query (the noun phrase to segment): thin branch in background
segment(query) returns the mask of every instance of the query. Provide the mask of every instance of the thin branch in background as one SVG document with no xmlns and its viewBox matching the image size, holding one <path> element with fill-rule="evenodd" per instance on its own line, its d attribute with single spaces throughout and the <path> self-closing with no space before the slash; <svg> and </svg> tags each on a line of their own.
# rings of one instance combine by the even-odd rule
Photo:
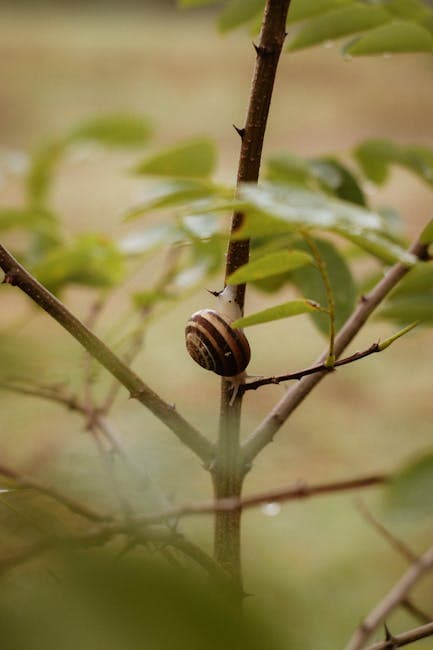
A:
<svg viewBox="0 0 433 650">
<path fill-rule="evenodd" d="M 148 320 L 154 309 L 154 306 L 148 306 L 140 310 L 139 316 L 140 320 L 138 325 L 131 334 L 128 347 L 126 351 L 122 356 L 123 361 L 128 367 L 132 364 L 142 349 L 148 324 Z M 177 270 L 180 255 L 183 253 L 179 246 L 170 246 L 166 256 L 163 272 L 151 290 L 156 293 L 163 293 L 172 280 Z M 120 390 L 120 384 L 115 380 L 111 385 L 104 400 L 100 408 L 100 412 L 104 414 L 108 414 L 112 407 Z"/>
<path fill-rule="evenodd" d="M 429 637 L 433 635 L 433 623 L 428 623 L 428 624 L 421 626 L 398 635 L 393 635 L 391 639 L 380 642 L 368 647 L 367 650 L 393 650 L 413 643 L 419 640 Z"/>
<path fill-rule="evenodd" d="M 371 635 L 389 616 L 407 597 L 411 589 L 428 573 L 433 570 L 433 545 L 412 564 L 409 568 L 385 596 L 364 619 L 353 635 L 345 649 L 348 650 L 362 650 L 366 642 Z"/>
<path fill-rule="evenodd" d="M 422 610 L 416 605 L 408 598 L 405 598 L 401 603 L 401 605 L 405 610 L 422 623 L 429 623 L 433 621 L 433 617 L 429 615 L 429 614 Z"/>
<path fill-rule="evenodd" d="M 50 487 L 42 484 L 32 478 L 25 476 L 1 463 L 0 465 L 0 475 L 11 480 L 20 487 L 33 489 L 42 494 L 46 495 L 76 514 L 89 520 L 95 522 L 106 522 L 111 520 L 110 515 L 103 515 L 93 510 L 86 505 L 82 504 Z"/>
<path fill-rule="evenodd" d="M 323 259 L 319 249 L 313 238 L 306 232 L 302 231 L 302 235 L 312 254 L 316 263 L 316 266 L 321 276 L 326 293 L 327 299 L 327 311 L 329 318 L 329 353 L 324 365 L 331 368 L 335 365 L 335 354 L 334 350 L 335 340 L 336 318 L 335 311 L 335 299 L 326 265 Z"/>
<path fill-rule="evenodd" d="M 183 444 L 191 450 L 206 464 L 210 463 L 214 456 L 214 446 L 206 437 L 179 414 L 174 405 L 167 403 L 156 393 L 135 373 L 131 370 L 94 334 L 78 319 L 55 297 L 44 287 L 0 244 L 0 266 L 5 274 L 4 283 L 16 286 L 25 293 L 64 328 L 128 390 L 131 397 L 137 400 L 145 406 L 161 421 L 167 425 Z"/>
<path fill-rule="evenodd" d="M 159 528 L 142 531 L 134 531 L 129 525 L 110 523 L 105 523 L 81 534 L 61 537 L 48 537 L 28 547 L 0 557 L 0 575 L 4 575 L 5 573 L 50 551 L 65 550 L 76 548 L 89 548 L 104 545 L 117 537 L 121 536 L 135 540 L 135 543 L 146 546 L 150 543 L 164 545 L 174 549 L 193 561 L 207 572 L 212 577 L 219 580 L 227 580 L 226 576 L 217 563 L 204 551 L 177 532 Z"/>
<path fill-rule="evenodd" d="M 95 411 L 93 419 L 93 423 L 108 442 L 110 449 L 105 451 L 106 453 L 115 452 L 116 454 L 140 482 L 142 486 L 150 487 L 158 493 L 158 498 L 166 507 L 170 501 L 161 489 L 139 463 L 132 456 L 122 443 L 120 434 L 116 429 L 112 421 L 107 417 Z M 17 380 L 13 383 L 2 381 L 0 379 L 0 388 L 28 396 L 35 397 L 52 401 L 78 413 L 84 417 L 87 416 L 86 408 L 76 397 L 65 392 L 63 387 L 55 386 L 32 386 Z"/>
<path fill-rule="evenodd" d="M 170 509 L 164 512 L 142 517 L 138 521 L 147 524 L 152 524 L 171 519 L 179 519 L 185 516 L 223 512 L 241 511 L 269 503 L 284 502 L 299 500 L 335 493 L 339 493 L 383 485 L 389 481 L 389 475 L 374 475 L 330 483 L 311 485 L 298 482 L 295 486 L 291 486 L 243 497 L 230 497 L 217 500 L 187 504 L 183 506 Z"/>
<path fill-rule="evenodd" d="M 409 548 L 406 543 L 401 540 L 388 530 L 370 511 L 360 498 L 356 502 L 356 507 L 362 516 L 390 545 L 394 549 L 411 564 L 412 563 L 418 561 L 418 555 Z"/>
<path fill-rule="evenodd" d="M 271 442 L 276 434 L 295 410 L 326 375 L 325 370 L 302 378 L 297 385 L 290 388 L 283 397 L 268 414 L 257 428 L 245 441 L 243 445 L 243 460 L 247 470 L 254 459 L 266 445 Z M 335 339 L 335 357 L 339 358 L 346 348 L 352 341 L 375 310 L 383 301 L 389 293 L 402 279 L 412 267 L 400 262 L 390 268 L 385 275 L 367 295 L 363 297 L 357 307 L 338 333 Z M 421 260 L 429 259 L 428 252 L 428 246 L 422 243 L 417 239 L 408 252 Z M 329 350 L 326 350 L 319 358 L 315 365 L 320 365 L 326 362 Z"/>
<path fill-rule="evenodd" d="M 93 362 L 92 357 L 86 350 L 84 360 L 84 375 L 83 382 L 84 404 L 88 412 L 88 426 L 91 427 L 91 422 L 95 407 L 92 388 L 94 383 Z M 96 323 L 105 305 L 105 300 L 101 297 L 99 297 L 92 302 L 87 317 L 84 321 L 84 325 L 90 330 L 95 329 Z"/>
</svg>

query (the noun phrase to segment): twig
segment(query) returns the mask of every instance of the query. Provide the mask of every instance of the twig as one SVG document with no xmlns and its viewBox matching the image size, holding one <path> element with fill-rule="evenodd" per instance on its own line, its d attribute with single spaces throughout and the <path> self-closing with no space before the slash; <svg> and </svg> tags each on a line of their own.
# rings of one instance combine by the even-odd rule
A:
<svg viewBox="0 0 433 650">
<path fill-rule="evenodd" d="M 357 508 L 363 517 L 399 554 L 407 560 L 410 564 L 417 561 L 418 557 L 409 547 L 392 533 L 371 513 L 363 502 L 359 499 L 356 503 Z"/>
<path fill-rule="evenodd" d="M 122 460 L 137 476 L 140 480 L 158 490 L 161 501 L 168 504 L 168 499 L 156 484 L 154 484 L 151 478 L 131 455 L 121 442 L 117 431 L 115 431 L 113 424 L 106 416 L 101 414 L 96 410 L 93 414 L 92 425 L 98 428 L 102 435 L 105 437 L 111 448 Z M 0 380 L 0 388 L 6 390 L 33 397 L 50 400 L 76 412 L 86 417 L 87 413 L 86 407 L 74 396 L 64 392 L 59 387 L 53 386 L 27 386 L 20 383 L 6 382 Z"/>
<path fill-rule="evenodd" d="M 428 623 L 428 624 L 421 626 L 396 636 L 392 635 L 391 639 L 380 642 L 368 647 L 367 650 L 391 650 L 411 644 L 419 640 L 433 635 L 433 623 Z"/>
<path fill-rule="evenodd" d="M 269 413 L 259 426 L 246 440 L 243 446 L 243 459 L 246 472 L 257 455 L 267 444 L 271 443 L 275 435 L 294 411 L 325 376 L 328 372 L 318 372 L 301 379 L 297 385 L 289 389 L 284 396 Z M 369 294 L 363 297 L 355 310 L 340 330 L 335 339 L 335 357 L 339 357 L 363 326 L 373 312 L 381 303 L 392 289 L 397 285 L 411 268 L 403 263 L 396 263 L 378 283 Z M 417 240 L 409 250 L 418 259 L 428 259 L 427 246 Z M 328 354 L 327 349 L 317 361 L 315 365 L 325 364 Z"/>
<path fill-rule="evenodd" d="M 139 376 L 127 367 L 117 356 L 55 297 L 21 266 L 17 260 L 0 244 L 0 266 L 5 273 L 4 283 L 17 286 L 61 325 L 65 329 L 129 391 L 131 398 L 136 399 L 144 405 L 172 430 L 182 443 L 197 454 L 202 461 L 208 463 L 212 460 L 214 453 L 213 445 L 194 427 L 177 412 L 175 406 L 167 403 L 147 385 L 143 382 Z"/>
<path fill-rule="evenodd" d="M 416 560 L 385 596 L 367 616 L 355 632 L 346 647 L 346 650 L 361 650 L 369 637 L 387 618 L 394 609 L 399 606 L 416 583 L 430 571 L 433 569 L 433 545 L 421 556 Z M 393 647 L 389 645 L 385 647 Z"/>
<path fill-rule="evenodd" d="M 294 486 L 281 488 L 241 498 L 233 497 L 217 500 L 189 504 L 152 515 L 139 518 L 138 522 L 152 524 L 171 519 L 178 519 L 185 516 L 219 512 L 227 512 L 240 511 L 268 503 L 283 502 L 306 499 L 313 497 L 371 487 L 385 484 L 390 478 L 386 475 L 375 475 L 344 481 L 314 485 L 299 483 Z"/>
<path fill-rule="evenodd" d="M 428 614 L 422 610 L 416 605 L 408 598 L 406 598 L 401 602 L 401 606 L 416 619 L 423 623 L 429 623 L 433 621 L 433 617 Z"/>
<path fill-rule="evenodd" d="M 320 364 L 316 365 L 297 371 L 290 373 L 274 376 L 262 377 L 252 381 L 249 381 L 238 388 L 244 392 L 251 390 L 255 390 L 260 387 L 265 385 L 276 384 L 291 380 L 299 380 L 304 377 L 318 373 L 333 372 L 335 368 L 350 364 L 378 352 L 382 351 L 378 342 L 374 342 L 370 347 L 363 351 L 355 353 L 349 356 L 334 362 L 333 366 L 327 365 L 326 361 Z"/>
<path fill-rule="evenodd" d="M 96 546 L 105 544 L 118 536 L 130 537 L 140 544 L 145 545 L 152 543 L 172 547 L 194 561 L 206 571 L 211 576 L 220 580 L 226 578 L 217 563 L 201 549 L 177 532 L 159 528 L 136 532 L 129 525 L 113 523 L 107 523 L 78 535 L 59 537 L 51 537 L 40 541 L 25 549 L 0 557 L 0 575 L 47 552 L 54 550 Z"/>
<path fill-rule="evenodd" d="M 112 520 L 109 515 L 101 515 L 82 503 L 77 502 L 69 497 L 57 491 L 52 487 L 46 486 L 33 479 L 23 475 L 16 471 L 0 463 L 0 475 L 13 480 L 19 487 L 32 489 L 51 498 L 64 506 L 71 511 L 93 522 L 104 522 Z"/>
</svg>

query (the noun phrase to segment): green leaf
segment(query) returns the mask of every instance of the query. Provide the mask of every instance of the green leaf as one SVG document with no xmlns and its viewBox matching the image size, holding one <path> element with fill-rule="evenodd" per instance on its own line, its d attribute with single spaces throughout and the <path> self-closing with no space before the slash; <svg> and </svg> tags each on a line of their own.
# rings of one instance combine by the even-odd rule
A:
<svg viewBox="0 0 433 650">
<path fill-rule="evenodd" d="M 217 191 L 217 188 L 209 183 L 197 180 L 180 179 L 161 182 L 149 190 L 146 200 L 131 208 L 122 218 L 127 221 L 135 219 L 145 214 L 151 210 L 184 205 L 198 199 L 204 199 L 214 195 Z"/>
<path fill-rule="evenodd" d="M 433 218 L 426 226 L 421 234 L 420 239 L 421 244 L 427 245 L 432 243 L 433 241 Z"/>
<path fill-rule="evenodd" d="M 213 141 L 206 139 L 196 139 L 184 143 L 176 147 L 165 150 L 153 156 L 138 164 L 135 170 L 136 174 L 145 175 L 170 176 L 181 178 L 201 178 L 210 176 L 214 170 L 216 165 L 216 149 Z"/>
<path fill-rule="evenodd" d="M 326 186 L 340 199 L 363 206 L 367 205 L 364 193 L 358 181 L 353 173 L 344 165 L 332 157 L 324 157 L 310 160 L 310 167 L 314 170 L 316 175 L 322 182 Z"/>
<path fill-rule="evenodd" d="M 55 219 L 51 213 L 46 210 L 35 208 L 34 209 L 30 208 L 0 208 L 0 231 L 19 229 L 23 229 L 31 231 L 45 231 L 55 223 Z"/>
<path fill-rule="evenodd" d="M 316 45 L 326 41 L 332 41 L 348 35 L 369 30 L 390 20 L 390 15 L 380 7 L 372 5 L 364 5 L 360 3 L 351 3 L 349 6 L 343 7 L 311 19 L 305 24 L 291 41 L 288 46 L 289 51 L 297 50 Z"/>
<path fill-rule="evenodd" d="M 32 157 L 29 170 L 26 179 L 26 185 L 28 202 L 33 205 L 42 206 L 46 201 L 52 180 L 54 171 L 58 163 L 66 148 L 66 143 L 63 141 L 56 141 L 48 144 L 40 148 Z"/>
<path fill-rule="evenodd" d="M 351 4 L 354 0 L 292 0 L 288 15 L 288 24 L 308 19 L 331 11 L 335 9 L 347 6 Z"/>
<path fill-rule="evenodd" d="M 56 293 L 67 284 L 76 284 L 104 288 L 115 286 L 124 278 L 124 263 L 123 258 L 117 246 L 106 237 L 98 234 L 88 234 L 78 237 L 71 243 L 51 250 L 41 261 L 34 265 L 32 271 L 40 282 Z"/>
<path fill-rule="evenodd" d="M 290 251 L 285 250 L 274 252 L 259 258 L 241 267 L 230 276 L 227 281 L 228 284 L 239 284 L 278 275 L 299 268 L 308 264 L 314 263 L 312 256 L 305 252 L 296 250 Z"/>
<path fill-rule="evenodd" d="M 393 321 L 402 324 L 407 324 L 415 321 L 419 321 L 429 326 L 433 326 L 433 292 L 417 293 L 398 296 L 389 299 L 380 309 L 377 314 L 378 317 Z"/>
<path fill-rule="evenodd" d="M 393 15 L 403 19 L 420 20 L 431 12 L 421 0 L 388 0 L 382 4 L 384 9 Z"/>
<path fill-rule="evenodd" d="M 433 36 L 425 28 L 410 22 L 400 21 L 396 21 L 389 24 L 378 27 L 357 39 L 344 49 L 345 54 L 353 56 L 357 56 L 398 53 L 419 52 L 433 52 Z"/>
<path fill-rule="evenodd" d="M 293 184 L 307 187 L 311 176 L 311 171 L 307 161 L 300 157 L 285 151 L 284 153 L 272 156 L 267 160 L 266 177 L 268 180 Z"/>
<path fill-rule="evenodd" d="M 171 244 L 177 241 L 182 241 L 184 238 L 180 232 L 178 227 L 172 224 L 164 223 L 149 227 L 145 230 L 137 232 L 133 232 L 125 236 L 118 244 L 120 251 L 125 255 L 131 256 L 144 254 L 157 249 L 163 246 Z"/>
<path fill-rule="evenodd" d="M 142 117 L 125 114 L 115 114 L 113 115 L 106 115 L 86 121 L 74 128 L 66 139 L 68 142 L 93 141 L 98 143 L 106 147 L 134 147 L 141 146 L 147 143 L 152 133 L 152 128 L 148 120 Z"/>
<path fill-rule="evenodd" d="M 388 264 L 392 264 L 399 262 L 411 266 L 416 265 L 417 258 L 406 249 L 401 247 L 396 243 L 387 238 L 382 236 L 378 233 L 366 230 L 359 230 L 349 227 L 335 228 L 334 231 L 353 243 L 354 243 L 367 252 Z"/>
<path fill-rule="evenodd" d="M 411 331 L 418 326 L 419 322 L 414 322 L 399 331 L 393 335 L 382 341 L 378 345 L 378 351 L 382 351 L 386 349 L 391 346 L 394 342 Z"/>
<path fill-rule="evenodd" d="M 433 149 L 428 147 L 416 145 L 400 145 L 388 140 L 378 140 L 374 139 L 365 141 L 357 146 L 353 153 L 364 173 L 370 180 L 379 185 L 384 183 L 388 177 L 389 167 L 393 164 L 402 166 L 414 173 L 431 186 L 433 186 Z"/>
<path fill-rule="evenodd" d="M 433 501 L 431 497 L 433 490 L 433 453 L 429 452 L 411 461 L 396 474 L 390 484 L 387 488 L 384 496 L 387 509 L 394 515 L 414 518 L 418 518 L 427 515 L 431 516 L 433 512 Z"/>
<path fill-rule="evenodd" d="M 324 309 L 317 302 L 306 299 L 301 300 L 293 300 L 264 310 L 234 321 L 232 324 L 233 327 L 247 327 L 253 325 L 264 323 L 306 313 L 316 312 Z"/>
<path fill-rule="evenodd" d="M 250 21 L 263 11 L 265 4 L 265 0 L 230 0 L 221 14 L 218 21 L 220 32 L 226 32 Z"/>
<path fill-rule="evenodd" d="M 350 270 L 343 257 L 332 243 L 326 240 L 315 238 L 315 242 L 326 267 L 335 300 L 336 324 L 336 330 L 340 329 L 342 325 L 353 311 L 357 297 L 357 290 Z M 323 281 L 318 269 L 314 266 L 307 266 L 292 273 L 292 281 L 300 290 L 303 295 L 307 295 L 320 304 L 327 304 L 327 296 Z M 326 314 L 317 313 L 312 315 L 312 320 L 321 332 L 328 337 L 329 331 L 329 318 Z M 297 246 L 309 252 L 308 245 L 303 242 Z"/>
<path fill-rule="evenodd" d="M 287 226 L 287 230 L 297 230 L 307 227 L 329 230 L 339 227 L 349 226 L 373 230 L 380 230 L 383 226 L 383 221 L 379 215 L 362 207 L 330 197 L 320 193 L 308 191 L 280 184 L 265 183 L 259 186 L 245 185 L 240 189 L 240 197 L 246 204 L 246 210 L 260 213 L 274 220 L 279 220 Z M 242 228 L 240 234 L 244 232 Z"/>
</svg>

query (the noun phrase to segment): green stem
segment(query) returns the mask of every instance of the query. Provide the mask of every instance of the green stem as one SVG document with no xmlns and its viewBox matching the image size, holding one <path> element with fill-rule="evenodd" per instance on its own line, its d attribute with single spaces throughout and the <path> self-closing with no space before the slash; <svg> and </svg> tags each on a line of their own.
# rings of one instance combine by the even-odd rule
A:
<svg viewBox="0 0 433 650">
<path fill-rule="evenodd" d="M 332 368 L 335 363 L 335 336 L 336 332 L 335 323 L 335 299 L 326 265 L 320 253 L 320 251 L 314 239 L 305 232 L 303 232 L 302 235 L 310 249 L 315 260 L 316 264 L 324 285 L 327 297 L 327 309 L 329 317 L 329 350 L 327 358 L 324 366 Z"/>
</svg>

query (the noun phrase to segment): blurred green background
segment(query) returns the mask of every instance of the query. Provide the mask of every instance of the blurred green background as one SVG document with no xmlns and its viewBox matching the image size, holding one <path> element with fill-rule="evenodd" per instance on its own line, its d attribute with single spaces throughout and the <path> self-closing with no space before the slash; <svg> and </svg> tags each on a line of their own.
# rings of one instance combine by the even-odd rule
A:
<svg viewBox="0 0 433 650">
<path fill-rule="evenodd" d="M 2 206 L 19 206 L 23 199 L 22 173 L 28 153 L 48 138 L 62 133 L 79 121 L 100 113 L 133 112 L 149 117 L 156 127 L 155 148 L 197 135 L 213 136 L 220 148 L 219 178 L 232 183 L 236 173 L 239 142 L 231 124 L 243 124 L 254 58 L 250 35 L 238 31 L 222 38 L 213 24 L 211 11 L 178 12 L 170 2 L 137 3 L 2 3 L 0 10 L 0 199 Z M 284 647 L 329 650 L 342 647 L 355 625 L 405 568 L 405 564 L 362 519 L 350 494 L 284 505 L 274 517 L 259 509 L 244 514 L 243 546 L 246 587 L 256 607 L 272 620 Z M 246 484 L 246 492 L 270 489 L 301 480 L 314 483 L 396 469 L 403 460 L 432 448 L 432 335 L 427 329 L 408 336 L 388 351 L 340 371 L 325 381 L 257 460 Z M 336 46 L 282 56 L 264 154 L 285 150 L 305 156 L 344 152 L 364 138 L 384 136 L 400 142 L 432 145 L 433 63 L 430 56 L 414 55 L 344 61 Z M 54 482 L 76 495 L 102 505 L 113 498 L 93 442 L 79 417 L 47 402 L 0 392 L 0 458 L 26 472 Z M 133 229 L 121 223 L 118 214 L 138 198 L 143 182 L 127 173 L 136 156 L 127 153 L 107 154 L 91 149 L 74 151 L 62 162 L 50 199 L 70 232 L 101 231 L 117 237 Z M 208 293 L 202 291 L 166 311 L 147 332 L 145 346 L 133 367 L 165 398 L 214 439 L 217 426 L 219 381 L 192 364 L 184 351 L 183 325 L 192 310 L 212 306 Z M 78 385 L 85 363 L 83 353 L 58 326 L 32 307 L 18 292 L 2 292 L 0 306 L 0 376 L 33 378 L 39 382 Z M 141 466 L 174 502 L 205 499 L 211 495 L 208 476 L 187 450 L 182 449 L 169 431 L 122 392 L 113 416 L 123 441 Z M 308 365 L 325 345 L 305 316 L 249 331 L 254 356 L 249 371 L 258 374 L 274 374 Z M 390 203 L 400 209 L 410 236 L 431 216 L 431 192 L 406 172 L 397 170 L 384 190 L 372 189 L 374 204 Z M 429 543 L 429 521 L 393 519 L 383 510 L 380 493 L 372 491 L 363 497 L 380 519 L 421 552 Z M 282 387 L 267 387 L 245 400 L 244 432 L 249 432 L 282 394 Z M 97 331 L 108 341 L 113 325 L 122 321 L 128 301 L 118 290 L 104 312 Z M 127 483 L 130 500 L 140 512 L 158 503 L 157 489 Z M 210 550 L 212 537 L 210 517 L 187 519 L 182 528 Z M 385 324 L 372 321 L 351 349 L 360 349 L 393 331 Z M 64 297 L 78 315 L 84 317 L 92 298 L 91 291 L 69 290 Z M 17 495 L 13 501 L 17 519 L 29 517 L 35 495 Z M 433 592 L 427 583 L 415 591 L 414 599 L 433 614 Z M 418 623 L 401 612 L 389 621 L 394 633 Z M 263 296 L 249 291 L 247 307 L 250 312 L 265 304 Z M 0 503 L 5 530 L 15 525 L 8 505 Z M 419 646 L 433 648 L 432 640 Z"/>
</svg>

